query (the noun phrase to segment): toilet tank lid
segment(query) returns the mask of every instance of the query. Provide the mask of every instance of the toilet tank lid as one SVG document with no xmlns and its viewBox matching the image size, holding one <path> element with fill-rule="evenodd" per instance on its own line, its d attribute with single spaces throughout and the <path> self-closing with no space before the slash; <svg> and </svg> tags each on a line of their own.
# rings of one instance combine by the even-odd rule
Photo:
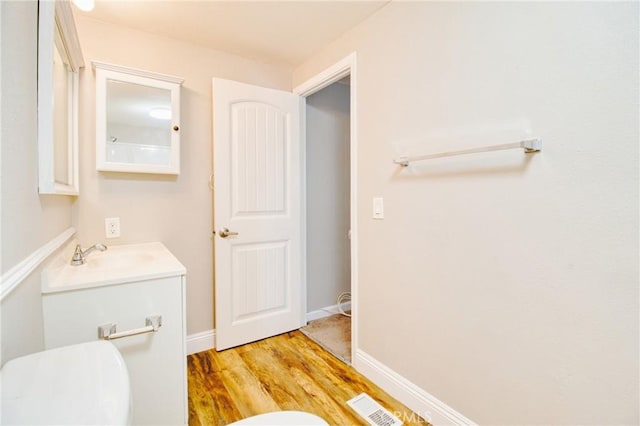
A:
<svg viewBox="0 0 640 426">
<path fill-rule="evenodd" d="M 130 408 L 130 387 L 128 373 L 122 356 L 112 343 L 104 341 L 96 341 L 43 351 L 15 359 L 6 363 L 1 369 L 2 391 L 2 423 L 11 424 L 127 424 Z"/>
</svg>

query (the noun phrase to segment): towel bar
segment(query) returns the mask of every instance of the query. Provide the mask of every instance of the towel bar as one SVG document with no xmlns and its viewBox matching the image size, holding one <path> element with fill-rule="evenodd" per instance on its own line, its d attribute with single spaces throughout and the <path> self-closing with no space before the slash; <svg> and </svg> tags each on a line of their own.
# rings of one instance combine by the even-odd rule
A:
<svg viewBox="0 0 640 426">
<path fill-rule="evenodd" d="M 404 156 L 394 159 L 393 162 L 403 167 L 407 167 L 411 162 L 446 157 L 469 154 L 510 149 L 521 148 L 527 153 L 539 152 L 542 148 L 542 140 L 538 138 L 534 138 L 518 142 L 505 144 L 488 146 L 457 151 L 453 151 L 440 153 L 409 157 Z"/>
</svg>

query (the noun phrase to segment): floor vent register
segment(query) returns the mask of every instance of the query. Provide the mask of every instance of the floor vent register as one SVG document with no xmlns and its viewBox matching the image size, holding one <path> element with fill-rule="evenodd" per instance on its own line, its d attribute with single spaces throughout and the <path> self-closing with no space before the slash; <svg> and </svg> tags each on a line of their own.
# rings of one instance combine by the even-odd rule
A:
<svg viewBox="0 0 640 426">
<path fill-rule="evenodd" d="M 401 426 L 403 423 L 396 417 L 365 393 L 363 393 L 346 402 L 352 408 L 372 426 Z"/>
</svg>

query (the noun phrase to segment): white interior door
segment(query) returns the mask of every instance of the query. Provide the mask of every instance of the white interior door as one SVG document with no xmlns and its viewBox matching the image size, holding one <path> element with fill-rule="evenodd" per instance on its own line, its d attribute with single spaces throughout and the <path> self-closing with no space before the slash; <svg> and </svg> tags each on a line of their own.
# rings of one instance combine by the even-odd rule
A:
<svg viewBox="0 0 640 426">
<path fill-rule="evenodd" d="M 301 229 L 301 114 L 304 98 L 287 92 L 259 87 L 222 79 L 213 79 L 214 193 L 215 261 L 215 293 L 216 349 L 221 350 L 296 329 L 304 325 Z"/>
</svg>

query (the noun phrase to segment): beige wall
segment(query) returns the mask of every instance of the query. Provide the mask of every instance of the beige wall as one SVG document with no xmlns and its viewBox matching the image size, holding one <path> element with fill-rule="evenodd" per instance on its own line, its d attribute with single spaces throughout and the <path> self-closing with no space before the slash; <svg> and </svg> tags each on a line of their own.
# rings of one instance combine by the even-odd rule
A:
<svg viewBox="0 0 640 426">
<path fill-rule="evenodd" d="M 338 295 L 350 290 L 350 246 L 348 236 L 350 211 L 349 204 L 350 200 L 349 131 L 349 86 L 341 83 L 335 83 L 306 98 L 306 141 L 307 257 L 307 312 L 313 311 L 336 304 Z"/>
<path fill-rule="evenodd" d="M 38 196 L 37 99 L 37 1 L 5 2 L 0 4 L 1 11 L 2 116 L 1 131 L 2 169 L 1 193 L 2 201 L 0 270 L 4 273 L 26 258 L 43 245 L 71 226 L 71 205 L 74 197 L 62 196 Z M 35 271 L 15 290 L 2 301 L 2 361 L 43 349 L 42 309 L 39 272 Z"/>
<path fill-rule="evenodd" d="M 273 88 L 290 89 L 290 70 L 262 64 L 222 52 L 100 22 L 76 15 L 76 22 L 85 60 L 89 67 L 81 76 L 80 129 L 80 172 L 81 194 L 74 208 L 74 218 L 80 242 L 85 246 L 100 241 L 108 245 L 155 241 L 162 241 L 187 268 L 187 312 L 188 334 L 213 329 L 213 302 L 212 227 L 212 195 L 207 184 L 212 166 L 211 77 L 220 77 Z M 114 173 L 98 173 L 95 169 L 95 75 L 89 66 L 92 60 L 179 76 L 185 79 L 181 94 L 181 174 L 176 177 L 157 175 Z M 105 217 L 121 217 L 121 238 L 106 240 L 104 233 L 104 221 Z"/>
<path fill-rule="evenodd" d="M 393 2 L 294 71 L 294 87 L 352 51 L 357 51 L 359 206 L 359 348 L 479 424 L 638 424 L 638 374 L 638 3 L 415 3 Z M 515 141 L 531 135 L 544 139 L 544 151 L 527 157 L 517 150 L 450 158 L 415 164 L 404 170 L 390 163 L 397 154 L 421 154 Z M 385 198 L 385 220 L 371 220 L 371 198 L 380 195 Z"/>
</svg>

